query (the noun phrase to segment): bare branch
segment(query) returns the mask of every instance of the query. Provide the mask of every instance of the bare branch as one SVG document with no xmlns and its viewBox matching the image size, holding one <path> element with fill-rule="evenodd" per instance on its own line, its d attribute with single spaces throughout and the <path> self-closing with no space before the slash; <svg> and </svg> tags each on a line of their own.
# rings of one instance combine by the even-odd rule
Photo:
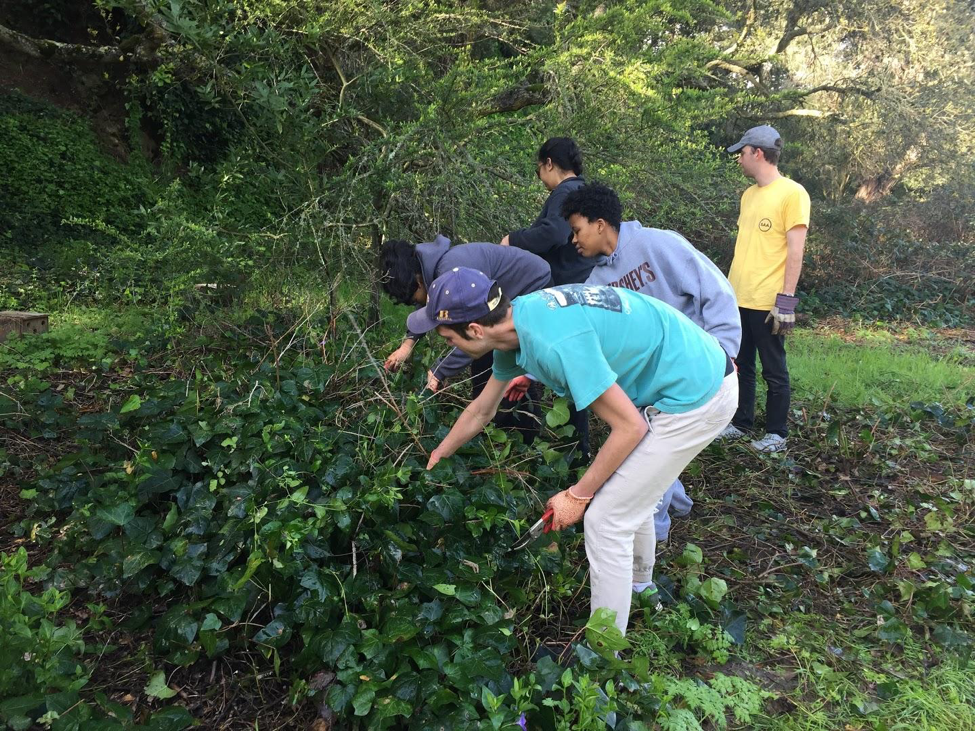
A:
<svg viewBox="0 0 975 731">
<path fill-rule="evenodd" d="M 749 10 L 746 16 L 745 23 L 737 39 L 733 44 L 723 51 L 723 55 L 728 55 L 734 53 L 747 37 L 756 20 L 757 15 L 756 0 L 752 0 L 750 4 Z"/>
<path fill-rule="evenodd" d="M 510 88 L 498 94 L 482 109 L 478 113 L 479 117 L 516 111 L 529 106 L 538 106 L 546 104 L 551 101 L 552 95 L 549 86 L 543 83 L 532 83 L 526 80 L 515 86 Z"/>
<path fill-rule="evenodd" d="M 855 94 L 869 99 L 876 95 L 880 90 L 879 88 L 866 88 L 853 85 L 845 86 L 841 86 L 834 84 L 825 84 L 805 89 L 800 89 L 790 93 L 799 98 L 804 98 L 815 93 L 826 92 L 841 94 Z"/>
<path fill-rule="evenodd" d="M 34 38 L 0 25 L 0 43 L 34 58 L 76 62 L 83 61 L 98 63 L 117 63 L 125 61 L 127 54 L 118 47 L 112 46 L 91 46 L 58 42 L 51 40 Z"/>
<path fill-rule="evenodd" d="M 746 67 L 721 59 L 713 59 L 706 64 L 704 68 L 718 68 L 740 75 L 752 83 L 764 93 L 767 93 L 767 89 L 762 81 Z"/>
<path fill-rule="evenodd" d="M 779 41 L 773 53 L 780 54 L 797 38 L 807 35 L 813 36 L 827 31 L 833 28 L 836 24 L 831 20 L 821 26 L 815 28 L 799 27 L 795 27 L 788 30 L 786 32 Z"/>
<path fill-rule="evenodd" d="M 803 117 L 822 118 L 835 117 L 837 113 L 831 112 L 825 112 L 821 110 L 802 108 L 798 108 L 776 112 L 765 112 L 759 116 L 763 118 L 777 119 L 791 117 Z"/>
</svg>

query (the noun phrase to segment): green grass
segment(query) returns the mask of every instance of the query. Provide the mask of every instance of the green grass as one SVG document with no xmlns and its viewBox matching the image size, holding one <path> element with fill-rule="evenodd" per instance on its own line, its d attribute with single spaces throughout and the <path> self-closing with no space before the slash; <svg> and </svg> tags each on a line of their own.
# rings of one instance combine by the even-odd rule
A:
<svg viewBox="0 0 975 731">
<path fill-rule="evenodd" d="M 828 397 L 830 404 L 851 407 L 871 405 L 904 405 L 914 401 L 929 403 L 938 402 L 944 405 L 963 405 L 975 392 L 975 368 L 965 364 L 971 360 L 957 350 L 938 356 L 919 346 L 898 344 L 894 341 L 881 338 L 858 338 L 858 342 L 848 342 L 835 335 L 800 330 L 792 336 L 788 345 L 788 361 L 794 396 L 798 400 L 824 403 Z"/>
<path fill-rule="evenodd" d="M 901 731 L 941 731 L 945 729 L 975 729 L 975 674 L 954 656 L 948 656 L 942 664 L 931 666 L 931 657 L 926 655 L 918 643 L 911 641 L 894 652 L 868 646 L 846 648 L 847 660 L 830 659 L 829 647 L 843 640 L 818 633 L 808 622 L 798 621 L 793 629 L 811 649 L 795 654 L 798 686 L 792 691 L 782 694 L 796 705 L 788 714 L 768 716 L 752 727 L 766 731 L 830 731 L 834 729 Z M 814 649 L 811 644 L 822 639 L 822 646 Z"/>
<path fill-rule="evenodd" d="M 110 354 L 110 341 L 116 337 L 135 337 L 146 332 L 157 315 L 154 311 L 132 307 L 119 308 L 71 307 L 63 311 L 50 313 L 48 333 L 19 337 L 13 334 L 0 344 L 0 369 L 29 370 L 39 372 L 54 366 L 81 365 L 92 366 Z"/>
</svg>

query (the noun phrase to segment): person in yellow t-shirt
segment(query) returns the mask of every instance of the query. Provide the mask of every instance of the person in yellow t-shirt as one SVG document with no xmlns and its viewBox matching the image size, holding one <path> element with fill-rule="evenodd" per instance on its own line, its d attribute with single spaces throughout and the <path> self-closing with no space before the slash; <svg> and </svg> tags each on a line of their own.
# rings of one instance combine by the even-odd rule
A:
<svg viewBox="0 0 975 731">
<path fill-rule="evenodd" d="M 739 405 L 732 422 L 721 435 L 725 438 L 743 437 L 755 427 L 756 352 L 761 361 L 763 377 L 767 385 L 765 436 L 751 443 L 758 451 L 776 452 L 786 448 L 787 424 L 791 393 L 786 359 L 785 336 L 794 327 L 797 298 L 795 294 L 800 274 L 805 240 L 810 218 L 810 197 L 801 185 L 781 175 L 777 167 L 783 144 L 779 133 L 771 126 L 763 125 L 748 130 L 738 143 L 727 148 L 728 153 L 737 153 L 742 173 L 756 182 L 742 194 L 735 253 L 728 278 L 736 294 L 742 322 L 742 341 L 736 361 L 739 371 Z"/>
</svg>

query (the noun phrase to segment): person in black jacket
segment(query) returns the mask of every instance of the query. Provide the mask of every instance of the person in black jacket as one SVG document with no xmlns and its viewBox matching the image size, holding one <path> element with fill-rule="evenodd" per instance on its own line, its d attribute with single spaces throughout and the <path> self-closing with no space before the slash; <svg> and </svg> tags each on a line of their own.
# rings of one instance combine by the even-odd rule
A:
<svg viewBox="0 0 975 731">
<path fill-rule="evenodd" d="M 581 256 L 572 242 L 573 234 L 567 220 L 561 216 L 562 204 L 570 193 L 584 186 L 582 154 L 575 140 L 565 137 L 554 137 L 547 140 L 540 148 L 537 155 L 537 176 L 550 192 L 539 216 L 530 227 L 513 231 L 500 240 L 501 245 L 520 248 L 538 255 L 550 264 L 554 285 L 585 283 L 596 261 Z M 579 453 L 581 461 L 589 461 L 589 443 L 588 416 L 586 410 L 578 411 L 570 405 L 570 423 L 575 428 L 579 441 Z M 511 381 L 505 399 L 516 401 L 527 392 L 531 381 L 523 376 Z"/>
<path fill-rule="evenodd" d="M 561 206 L 569 193 L 584 186 L 582 156 L 577 144 L 570 138 L 558 137 L 547 140 L 538 151 L 537 175 L 547 189 L 551 192 L 535 222 L 530 227 L 510 232 L 500 241 L 501 245 L 517 247 L 539 255 L 549 263 L 555 285 L 559 285 L 585 282 L 594 265 L 594 261 L 582 257 L 571 242 L 572 233 L 568 223 L 561 215 Z"/>
</svg>

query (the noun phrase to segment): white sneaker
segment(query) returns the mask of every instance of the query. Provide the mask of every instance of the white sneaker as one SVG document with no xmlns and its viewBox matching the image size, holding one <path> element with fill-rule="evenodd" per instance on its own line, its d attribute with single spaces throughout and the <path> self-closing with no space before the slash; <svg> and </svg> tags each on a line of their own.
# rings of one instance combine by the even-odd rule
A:
<svg viewBox="0 0 975 731">
<path fill-rule="evenodd" d="M 772 433 L 767 433 L 762 439 L 751 442 L 751 446 L 757 451 L 765 453 L 775 453 L 786 449 L 786 438 Z"/>
<path fill-rule="evenodd" d="M 746 436 L 745 432 L 739 429 L 732 424 L 729 424 L 717 437 L 719 440 L 736 439 L 742 438 Z"/>
</svg>

